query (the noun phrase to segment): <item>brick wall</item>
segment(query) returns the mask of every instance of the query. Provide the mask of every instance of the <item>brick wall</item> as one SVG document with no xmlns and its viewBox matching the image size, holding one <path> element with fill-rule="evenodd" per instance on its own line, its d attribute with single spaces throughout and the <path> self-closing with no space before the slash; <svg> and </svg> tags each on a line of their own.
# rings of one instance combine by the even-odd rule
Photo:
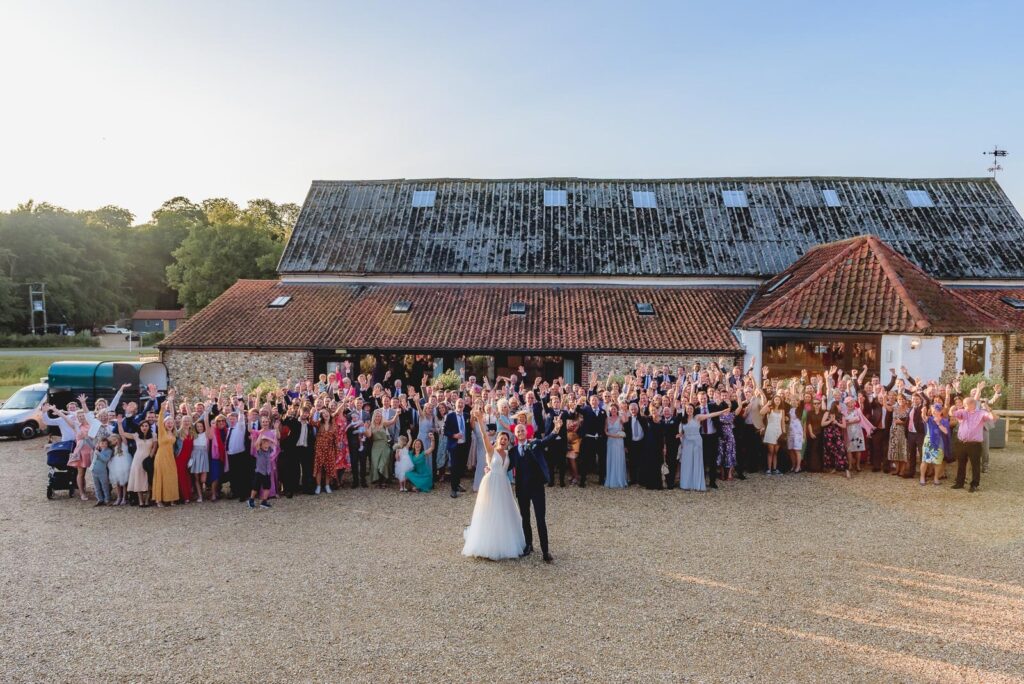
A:
<svg viewBox="0 0 1024 684">
<path fill-rule="evenodd" d="M 1018 331 L 1007 336 L 1005 344 L 1007 364 L 1005 377 L 1008 387 L 1006 408 L 1016 410 L 1024 410 L 1024 331 Z"/>
<path fill-rule="evenodd" d="M 163 351 L 161 356 L 168 369 L 172 385 L 182 393 L 196 394 L 202 386 L 234 385 L 239 382 L 248 385 L 252 380 L 275 379 L 282 384 L 290 377 L 295 381 L 313 378 L 313 354 L 308 351 L 249 351 L 227 350 L 197 351 L 172 349 Z"/>
<path fill-rule="evenodd" d="M 721 359 L 725 359 L 726 371 L 736 363 L 743 364 L 743 356 L 718 356 L 684 355 L 679 356 L 667 355 L 618 353 L 614 354 L 584 354 L 582 360 L 582 369 L 577 381 L 583 384 L 588 383 L 591 371 L 595 372 L 602 381 L 606 378 L 610 371 L 619 376 L 626 370 L 634 370 L 638 361 L 659 368 L 663 365 L 668 365 L 673 375 L 679 366 L 684 366 L 688 371 L 693 362 L 700 362 L 704 368 L 712 361 L 721 363 Z"/>
</svg>

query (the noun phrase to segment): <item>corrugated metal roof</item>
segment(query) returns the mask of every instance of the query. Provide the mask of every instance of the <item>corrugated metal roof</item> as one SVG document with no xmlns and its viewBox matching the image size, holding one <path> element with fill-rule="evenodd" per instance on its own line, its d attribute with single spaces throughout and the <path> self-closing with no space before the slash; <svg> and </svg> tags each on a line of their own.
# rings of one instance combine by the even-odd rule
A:
<svg viewBox="0 0 1024 684">
<path fill-rule="evenodd" d="M 1024 250 L 1004 248 L 1024 241 L 1024 220 L 996 182 L 990 178 L 938 179 L 819 178 L 726 178 L 663 180 L 612 180 L 565 178 L 492 180 L 448 179 L 313 182 L 279 267 L 281 274 L 462 274 L 769 277 L 787 268 L 812 246 L 866 234 L 876 235 L 937 279 L 1024 279 Z M 721 192 L 742 189 L 748 197 L 748 207 L 725 207 Z M 654 191 L 658 208 L 634 208 L 632 191 Z M 935 205 L 924 209 L 912 207 L 906 191 L 926 190 Z M 413 191 L 436 190 L 433 207 L 412 207 Z M 568 206 L 544 206 L 544 190 L 565 190 Z M 842 206 L 827 206 L 822 190 L 834 190 Z"/>
</svg>

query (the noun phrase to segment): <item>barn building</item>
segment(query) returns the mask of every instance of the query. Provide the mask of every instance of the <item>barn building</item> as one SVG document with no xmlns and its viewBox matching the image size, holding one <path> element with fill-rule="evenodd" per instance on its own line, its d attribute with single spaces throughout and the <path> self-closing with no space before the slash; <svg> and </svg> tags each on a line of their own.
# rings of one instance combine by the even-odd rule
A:
<svg viewBox="0 0 1024 684">
<path fill-rule="evenodd" d="M 313 182 L 279 266 L 278 280 L 241 280 L 158 345 L 177 385 L 188 387 L 252 377 L 300 378 L 331 370 L 347 359 L 359 370 L 418 382 L 422 374 L 453 368 L 478 377 L 505 375 L 522 365 L 530 372 L 579 382 L 632 368 L 639 361 L 676 366 L 711 361 L 766 363 L 777 375 L 835 364 L 845 368 L 867 366 L 875 373 L 903 365 L 919 376 L 948 377 L 962 369 L 1007 379 L 1011 407 L 1024 402 L 1024 220 L 993 179 L 753 178 L 662 180 L 597 180 L 553 178 L 508 180 L 451 179 Z"/>
</svg>

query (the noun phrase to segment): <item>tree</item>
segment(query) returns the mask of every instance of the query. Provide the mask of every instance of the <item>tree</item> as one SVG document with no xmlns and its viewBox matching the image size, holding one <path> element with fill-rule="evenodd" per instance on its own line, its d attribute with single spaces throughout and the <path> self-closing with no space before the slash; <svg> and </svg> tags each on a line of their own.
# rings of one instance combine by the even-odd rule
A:
<svg viewBox="0 0 1024 684">
<path fill-rule="evenodd" d="M 152 215 L 151 222 L 132 228 L 127 234 L 123 249 L 130 255 L 128 269 L 125 277 L 127 286 L 133 294 L 135 308 L 176 308 L 178 296 L 167 280 L 167 268 L 173 261 L 172 253 L 179 247 L 192 228 L 207 222 L 206 215 L 201 206 L 184 197 L 179 196 L 166 201 Z"/>
<path fill-rule="evenodd" d="M 7 273 L 8 279 L 18 283 L 46 282 L 48 318 L 53 321 L 62 321 L 81 327 L 114 317 L 132 300 L 122 285 L 126 262 L 117 240 L 110 235 L 107 228 L 87 221 L 85 217 L 45 203 L 27 202 L 8 214 L 0 214 L 0 244 L 15 258 Z M 19 303 L 20 297 L 13 297 L 14 325 L 23 326 L 28 318 L 27 303 Z"/>
<path fill-rule="evenodd" d="M 194 223 L 185 239 L 173 254 L 174 262 L 166 268 L 168 283 L 178 291 L 178 300 L 191 314 L 200 309 L 241 278 L 273 278 L 276 274 L 276 267 L 298 215 L 298 207 L 293 204 L 278 205 L 267 199 L 251 200 L 244 210 L 232 201 L 220 197 L 203 201 L 202 208 L 205 222 Z"/>
</svg>

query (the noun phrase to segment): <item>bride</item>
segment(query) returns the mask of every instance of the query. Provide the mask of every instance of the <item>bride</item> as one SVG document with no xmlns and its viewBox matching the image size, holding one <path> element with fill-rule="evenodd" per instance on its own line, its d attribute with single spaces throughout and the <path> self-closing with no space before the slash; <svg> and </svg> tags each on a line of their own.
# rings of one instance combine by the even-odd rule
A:
<svg viewBox="0 0 1024 684">
<path fill-rule="evenodd" d="M 473 411 L 472 415 L 478 438 L 482 440 L 486 450 L 487 471 L 480 484 L 470 525 L 464 532 L 465 544 L 461 554 L 497 560 L 520 557 L 526 545 L 520 512 L 507 475 L 509 462 L 508 452 L 509 438 L 506 433 L 499 433 L 493 446 L 482 429 L 483 417 L 479 411 Z"/>
</svg>

